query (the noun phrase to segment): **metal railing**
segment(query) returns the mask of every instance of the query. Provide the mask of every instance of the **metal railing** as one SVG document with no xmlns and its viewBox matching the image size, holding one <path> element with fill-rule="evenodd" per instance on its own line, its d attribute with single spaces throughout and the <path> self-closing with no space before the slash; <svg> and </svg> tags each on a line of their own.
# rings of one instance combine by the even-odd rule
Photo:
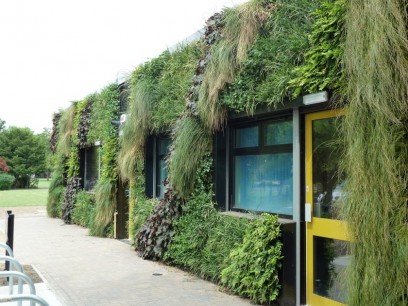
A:
<svg viewBox="0 0 408 306">
<path fill-rule="evenodd" d="M 36 295 L 28 294 L 23 294 L 19 295 L 5 295 L 7 296 L 0 295 L 0 303 L 11 302 L 16 301 L 20 302 L 25 301 L 29 301 L 32 303 L 37 304 L 43 306 L 49 306 L 49 304 L 42 298 Z"/>
<path fill-rule="evenodd" d="M 15 259 L 13 257 L 7 256 L 0 256 L 0 261 L 4 261 L 9 263 L 10 264 L 11 262 L 11 267 L 12 271 L 17 270 L 17 272 L 19 272 L 23 273 L 23 268 L 21 264 Z M 9 294 L 13 294 L 13 289 L 14 285 L 13 276 L 11 276 L 8 278 L 9 286 Z M 22 282 L 20 278 L 19 277 L 18 286 L 19 293 L 23 293 L 21 292 L 20 291 L 20 287 L 22 287 Z"/>
<path fill-rule="evenodd" d="M 0 243 L 0 248 L 5 249 L 6 255 L 4 256 L 0 255 L 0 262 L 5 262 L 5 271 L 0 271 L 0 278 L 7 278 L 9 286 L 9 295 L 0 295 L 0 303 L 17 301 L 18 305 L 21 306 L 24 301 L 30 301 L 30 306 L 33 306 L 37 304 L 43 306 L 49 306 L 49 304 L 42 298 L 36 295 L 36 290 L 33 282 L 28 275 L 24 274 L 22 265 L 14 257 L 13 249 L 14 231 L 14 216 L 11 211 L 7 211 L 6 228 L 7 243 Z M 26 283 L 30 290 L 30 294 L 23 294 L 23 281 Z M 14 279 L 18 279 L 18 285 L 17 294 L 14 294 Z"/>
</svg>

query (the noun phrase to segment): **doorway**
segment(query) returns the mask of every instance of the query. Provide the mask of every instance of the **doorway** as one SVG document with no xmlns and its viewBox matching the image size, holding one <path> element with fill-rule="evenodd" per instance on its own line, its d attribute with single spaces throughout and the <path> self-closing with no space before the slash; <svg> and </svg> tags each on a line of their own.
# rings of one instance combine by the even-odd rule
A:
<svg viewBox="0 0 408 306">
<path fill-rule="evenodd" d="M 339 162 L 343 154 L 343 148 L 339 126 L 342 119 L 342 111 L 329 110 L 306 115 L 305 122 L 305 152 L 306 157 L 305 166 L 306 181 L 305 191 L 306 197 L 305 218 L 307 222 L 306 229 L 306 294 L 307 304 L 312 306 L 316 305 L 321 306 L 329 305 L 334 306 L 345 305 L 347 298 L 347 289 L 345 285 L 345 274 L 350 258 L 348 251 L 349 240 L 345 221 L 341 220 L 341 209 L 346 195 L 344 191 L 345 175 L 339 169 Z"/>
</svg>

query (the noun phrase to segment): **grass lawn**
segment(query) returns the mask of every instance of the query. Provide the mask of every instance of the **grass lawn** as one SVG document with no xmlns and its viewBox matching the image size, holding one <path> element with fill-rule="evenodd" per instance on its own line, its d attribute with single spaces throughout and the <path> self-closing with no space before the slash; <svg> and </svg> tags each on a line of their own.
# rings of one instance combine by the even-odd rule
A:
<svg viewBox="0 0 408 306">
<path fill-rule="evenodd" d="M 48 189 L 50 182 L 45 179 L 39 179 L 38 189 L 22 189 L 4 190 L 0 190 L 0 207 L 12 207 L 35 206 L 46 206 L 48 193 Z"/>
</svg>

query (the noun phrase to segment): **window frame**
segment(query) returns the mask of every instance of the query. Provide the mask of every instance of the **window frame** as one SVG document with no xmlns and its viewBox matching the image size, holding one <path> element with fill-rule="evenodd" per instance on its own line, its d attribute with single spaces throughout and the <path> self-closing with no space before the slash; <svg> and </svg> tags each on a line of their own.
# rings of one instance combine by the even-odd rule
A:
<svg viewBox="0 0 408 306">
<path fill-rule="evenodd" d="M 238 208 L 234 207 L 235 203 L 236 190 L 235 181 L 235 156 L 271 154 L 291 153 L 293 159 L 293 138 L 291 144 L 284 144 L 266 145 L 266 128 L 268 124 L 272 123 L 289 121 L 293 122 L 293 114 L 286 114 L 275 117 L 263 118 L 263 119 L 247 121 L 240 121 L 230 124 L 228 131 L 227 149 L 228 163 L 227 176 L 228 188 L 227 186 L 228 192 L 227 211 L 233 211 L 257 214 L 268 213 L 276 214 L 283 218 L 289 219 L 293 219 L 293 209 L 294 203 L 292 203 L 292 214 L 284 214 L 268 211 L 259 211 L 242 208 Z M 258 147 L 250 147 L 236 148 L 235 144 L 236 140 L 235 138 L 237 129 L 255 127 L 254 126 L 258 127 Z M 293 124 L 292 126 L 292 134 L 293 132 Z M 292 185 L 292 192 L 293 190 L 293 183 Z"/>
</svg>

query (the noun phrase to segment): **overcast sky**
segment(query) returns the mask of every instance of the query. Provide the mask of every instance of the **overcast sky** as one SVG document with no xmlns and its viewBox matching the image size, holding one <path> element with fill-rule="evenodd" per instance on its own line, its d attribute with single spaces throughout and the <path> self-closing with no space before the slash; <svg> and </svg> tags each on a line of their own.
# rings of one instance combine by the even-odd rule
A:
<svg viewBox="0 0 408 306">
<path fill-rule="evenodd" d="M 5 120 L 7 126 L 28 127 L 37 133 L 52 127 L 52 114 L 60 109 L 68 107 L 71 101 L 77 101 L 117 80 L 118 76 L 128 73 L 144 61 L 155 57 L 167 48 L 176 44 L 203 27 L 206 19 L 226 6 L 233 6 L 248 0 L 152 0 L 148 1 L 126 0 L 11 0 L 0 2 L 0 119 Z"/>
</svg>

